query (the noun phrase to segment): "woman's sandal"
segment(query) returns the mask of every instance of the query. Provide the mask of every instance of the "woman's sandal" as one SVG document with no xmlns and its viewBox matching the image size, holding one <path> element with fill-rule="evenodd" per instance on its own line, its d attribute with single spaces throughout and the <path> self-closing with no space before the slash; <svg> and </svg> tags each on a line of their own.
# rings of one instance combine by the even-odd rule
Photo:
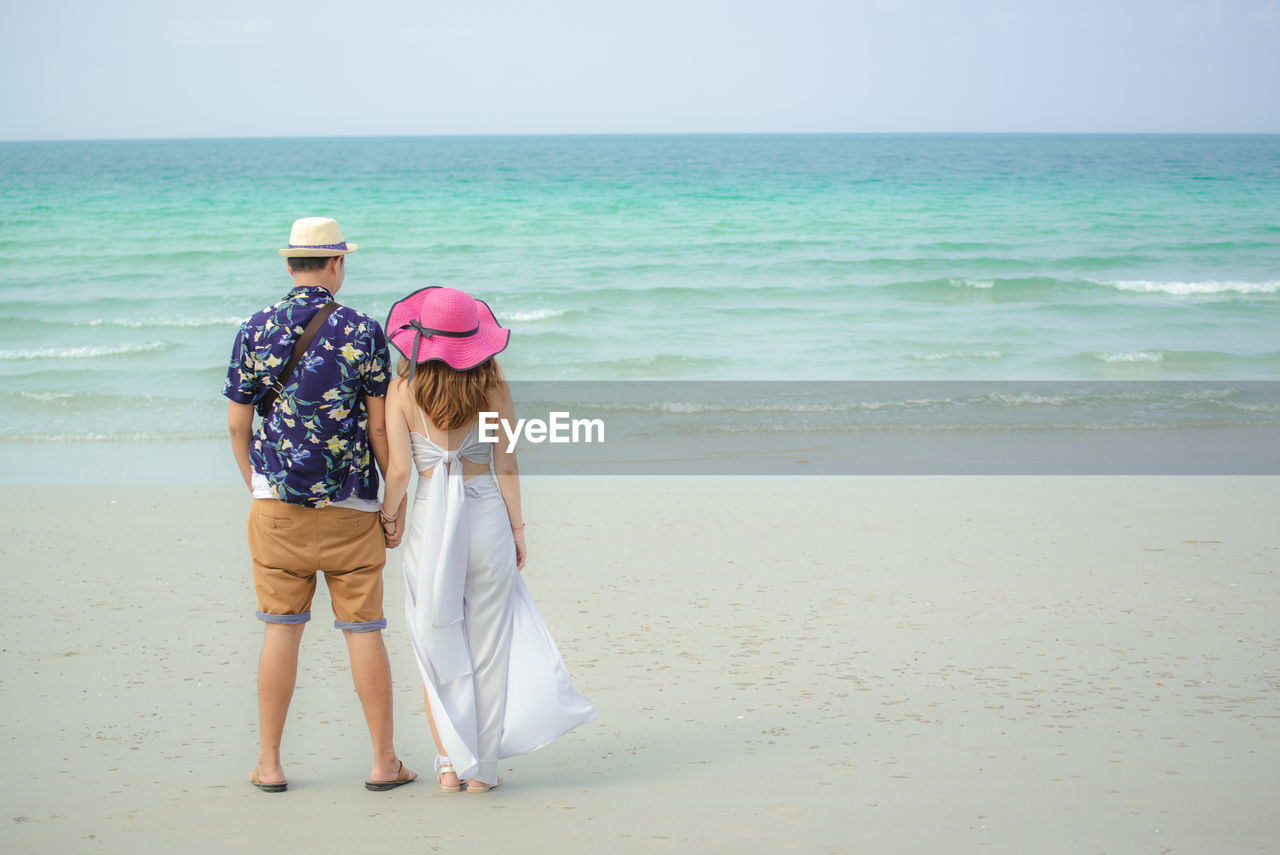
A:
<svg viewBox="0 0 1280 855">
<path fill-rule="evenodd" d="M 500 775 L 498 781 L 492 784 L 487 784 L 472 780 L 467 782 L 466 793 L 485 793 L 500 786 L 504 782 Z"/>
<path fill-rule="evenodd" d="M 449 773 L 457 774 L 448 757 L 441 755 L 437 755 L 435 759 L 435 768 L 438 785 L 443 792 L 450 793 L 457 793 L 463 790 L 463 781 L 459 778 L 459 784 L 454 786 L 447 786 L 443 784 L 442 779 L 444 774 Z"/>
</svg>

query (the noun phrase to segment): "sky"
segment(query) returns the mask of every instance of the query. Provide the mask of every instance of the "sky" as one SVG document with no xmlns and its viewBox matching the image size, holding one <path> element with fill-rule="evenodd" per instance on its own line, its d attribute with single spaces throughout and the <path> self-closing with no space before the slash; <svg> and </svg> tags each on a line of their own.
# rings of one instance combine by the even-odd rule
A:
<svg viewBox="0 0 1280 855">
<path fill-rule="evenodd" d="M 200 4 L 155 0 L 0 0 L 1 140 L 490 134 L 825 132 L 1280 132 L 1280 0 L 598 0 L 448 0 L 368 0 L 362 3 L 237 0 Z"/>
</svg>

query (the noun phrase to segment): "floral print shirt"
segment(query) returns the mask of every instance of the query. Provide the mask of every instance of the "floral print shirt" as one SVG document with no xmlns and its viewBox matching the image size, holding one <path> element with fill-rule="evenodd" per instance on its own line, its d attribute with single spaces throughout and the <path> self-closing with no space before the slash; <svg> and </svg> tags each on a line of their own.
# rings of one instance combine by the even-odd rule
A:
<svg viewBox="0 0 1280 855">
<path fill-rule="evenodd" d="M 250 449 L 252 468 L 266 477 L 276 497 L 285 502 L 318 508 L 349 498 L 378 499 L 379 480 L 368 440 L 368 417 L 364 397 L 385 397 L 390 379 L 388 350 L 383 330 L 375 320 L 349 307 L 338 307 L 323 324 L 265 419 L 259 421 Z M 295 343 L 317 311 L 333 298 L 326 289 L 314 286 L 295 287 L 285 298 L 243 322 L 234 344 L 222 393 L 232 401 L 253 406 L 262 399 L 291 355 Z"/>
</svg>

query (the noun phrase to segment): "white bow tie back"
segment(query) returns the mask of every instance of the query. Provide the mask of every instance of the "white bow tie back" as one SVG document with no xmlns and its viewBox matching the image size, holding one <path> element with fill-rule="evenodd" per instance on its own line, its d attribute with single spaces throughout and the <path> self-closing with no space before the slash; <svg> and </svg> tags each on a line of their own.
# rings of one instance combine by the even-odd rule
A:
<svg viewBox="0 0 1280 855">
<path fill-rule="evenodd" d="M 445 683 L 471 671 L 470 659 L 460 627 L 464 614 L 464 594 L 468 559 L 467 488 L 461 463 L 463 458 L 479 463 L 489 463 L 491 447 L 473 438 L 473 431 L 458 450 L 449 451 L 416 433 L 411 434 L 414 462 L 419 472 L 431 468 L 432 472 L 425 492 L 420 487 L 414 502 L 427 502 L 436 511 L 422 516 L 419 557 L 420 565 L 413 574 L 419 582 L 430 580 L 432 596 L 419 598 L 414 590 L 407 604 L 411 606 L 410 619 L 414 627 L 429 627 L 450 638 L 450 643 L 433 646 L 432 663 Z M 458 628 L 456 632 L 439 632 L 451 627 Z"/>
</svg>

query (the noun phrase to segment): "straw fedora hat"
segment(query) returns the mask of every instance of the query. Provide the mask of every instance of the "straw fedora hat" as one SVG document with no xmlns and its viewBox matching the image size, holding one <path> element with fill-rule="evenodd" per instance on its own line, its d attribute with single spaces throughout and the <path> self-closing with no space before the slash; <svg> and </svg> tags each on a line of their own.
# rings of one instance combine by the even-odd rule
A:
<svg viewBox="0 0 1280 855">
<path fill-rule="evenodd" d="M 332 218 L 318 217 L 309 217 L 295 220 L 290 231 L 289 246 L 278 250 L 279 254 L 287 258 L 294 257 L 321 257 L 345 255 L 357 249 L 357 244 L 346 242 L 336 221 Z"/>
<path fill-rule="evenodd" d="M 505 349 L 509 340 L 510 331 L 500 326 L 486 303 L 460 290 L 436 286 L 432 286 L 417 291 L 398 301 L 391 308 L 385 329 L 391 343 L 412 365 L 433 360 L 442 360 L 456 370 L 469 370 Z"/>
</svg>

